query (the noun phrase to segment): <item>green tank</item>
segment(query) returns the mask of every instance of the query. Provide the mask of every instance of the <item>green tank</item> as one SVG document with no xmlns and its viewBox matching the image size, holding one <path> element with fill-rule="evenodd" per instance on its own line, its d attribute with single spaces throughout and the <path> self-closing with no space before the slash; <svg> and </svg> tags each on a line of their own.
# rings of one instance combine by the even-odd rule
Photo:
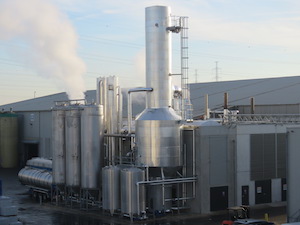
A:
<svg viewBox="0 0 300 225">
<path fill-rule="evenodd" d="M 18 163 L 18 117 L 16 114 L 12 113 L 0 113 L 0 168 L 12 168 L 17 167 Z"/>
</svg>

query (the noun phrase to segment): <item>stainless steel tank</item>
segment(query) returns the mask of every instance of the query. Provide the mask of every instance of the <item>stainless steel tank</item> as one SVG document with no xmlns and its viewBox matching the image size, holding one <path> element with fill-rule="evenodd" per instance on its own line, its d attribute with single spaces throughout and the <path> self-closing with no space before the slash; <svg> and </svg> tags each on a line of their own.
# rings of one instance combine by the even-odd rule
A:
<svg viewBox="0 0 300 225">
<path fill-rule="evenodd" d="M 103 126 L 103 109 L 102 105 L 91 105 L 82 107 L 81 116 L 81 188 L 86 189 L 93 189 L 100 188 L 101 168 L 103 164 L 103 141 L 104 137 Z"/>
<path fill-rule="evenodd" d="M 22 184 L 40 188 L 49 189 L 51 189 L 52 181 L 52 173 L 50 172 L 51 171 L 38 169 L 34 168 L 26 167 L 22 169 L 21 169 L 18 174 L 19 179 Z"/>
<path fill-rule="evenodd" d="M 80 155 L 81 138 L 80 135 L 80 114 L 81 108 L 79 107 L 72 106 L 66 110 L 65 125 L 65 130 L 66 152 L 66 185 L 72 187 L 79 187 L 80 185 L 80 162 L 81 164 Z"/>
<path fill-rule="evenodd" d="M 54 108 L 52 111 L 52 155 L 53 163 L 52 161 L 53 173 L 53 180 L 54 184 L 60 185 L 64 185 L 66 181 L 66 159 L 65 138 L 65 108 L 59 107 L 61 108 Z"/>
<path fill-rule="evenodd" d="M 112 215 L 116 210 L 120 208 L 120 168 L 116 166 L 107 166 L 102 169 L 102 195 L 103 209 L 105 210 L 109 210 Z"/>
<path fill-rule="evenodd" d="M 165 201 L 165 199 L 171 199 L 172 197 L 172 186 L 170 185 L 156 185 L 152 186 L 149 186 L 148 193 L 148 204 L 151 211 L 156 212 L 154 211 L 163 212 L 171 210 L 172 202 L 173 201 Z"/>
<path fill-rule="evenodd" d="M 52 168 L 52 160 L 39 157 L 35 157 L 29 160 L 27 160 L 26 165 L 29 167 L 41 169 L 50 170 L 51 172 Z"/>
<path fill-rule="evenodd" d="M 99 77 L 97 80 L 97 104 L 103 105 L 104 119 L 103 118 L 104 128 L 108 134 L 117 134 L 121 132 L 122 124 L 122 94 L 121 89 L 119 85 L 118 77 L 112 76 L 107 77 Z M 115 156 L 119 149 L 118 140 L 114 138 L 106 138 L 105 141 L 107 146 L 109 150 L 108 155 L 108 160 L 110 164 L 114 164 Z"/>
<path fill-rule="evenodd" d="M 182 166 L 181 132 L 181 122 L 180 124 L 181 117 L 176 114 L 172 108 L 148 108 L 143 111 L 141 115 L 137 117 L 136 122 L 136 132 L 137 154 L 136 158 L 138 166 L 161 167 L 171 167 Z"/>
<path fill-rule="evenodd" d="M 139 185 L 139 192 L 137 189 L 137 182 L 144 181 L 145 179 L 145 171 L 135 167 L 131 167 L 133 168 L 126 168 L 121 170 L 120 178 L 121 180 L 121 212 L 124 214 L 134 215 L 135 214 L 139 215 L 141 212 L 145 211 L 145 189 L 144 185 Z"/>
</svg>

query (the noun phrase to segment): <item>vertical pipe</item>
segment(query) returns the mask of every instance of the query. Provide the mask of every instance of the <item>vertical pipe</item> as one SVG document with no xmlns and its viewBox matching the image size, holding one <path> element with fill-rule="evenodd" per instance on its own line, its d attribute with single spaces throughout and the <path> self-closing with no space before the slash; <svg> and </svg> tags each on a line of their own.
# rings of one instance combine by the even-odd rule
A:
<svg viewBox="0 0 300 225">
<path fill-rule="evenodd" d="M 255 112 L 255 101 L 253 97 L 250 98 L 251 110 L 251 114 L 254 114 Z"/>
<path fill-rule="evenodd" d="M 131 92 L 128 92 L 128 104 L 127 102 L 128 113 L 127 118 L 128 116 L 128 133 L 131 134 L 131 129 L 132 115 L 131 96 Z"/>
<path fill-rule="evenodd" d="M 192 168 L 193 174 L 192 174 L 194 178 L 196 175 L 196 160 L 195 156 L 196 157 L 195 153 L 196 149 L 195 151 L 196 146 L 195 141 L 196 141 L 195 136 L 195 128 L 193 128 L 193 142 L 192 159 L 193 157 L 192 165 L 193 167 Z M 193 197 L 195 197 L 195 194 L 196 190 L 195 192 L 196 187 L 195 180 L 193 183 Z"/>
<path fill-rule="evenodd" d="M 228 109 L 228 94 L 226 91 L 224 94 L 224 109 Z"/>
<path fill-rule="evenodd" d="M 118 93 L 117 91 L 118 95 L 118 121 L 119 119 L 118 133 L 120 133 L 122 129 L 123 123 L 123 114 L 122 112 L 123 104 L 122 91 L 120 86 L 118 86 Z"/>
<path fill-rule="evenodd" d="M 209 119 L 210 118 L 208 104 L 208 94 L 206 94 L 205 97 L 205 116 L 204 114 L 205 118 L 203 119 Z"/>
</svg>

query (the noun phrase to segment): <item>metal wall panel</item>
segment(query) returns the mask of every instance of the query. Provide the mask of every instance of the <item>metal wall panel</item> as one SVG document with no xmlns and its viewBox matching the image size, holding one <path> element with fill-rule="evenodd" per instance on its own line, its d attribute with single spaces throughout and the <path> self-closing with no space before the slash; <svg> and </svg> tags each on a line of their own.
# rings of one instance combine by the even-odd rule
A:
<svg viewBox="0 0 300 225">
<path fill-rule="evenodd" d="M 300 128 L 288 128 L 287 130 L 288 134 L 287 165 L 287 185 L 288 189 L 287 196 L 287 222 L 291 223 L 292 222 L 298 222 L 300 213 L 299 212 L 299 208 L 300 197 L 299 192 L 300 186 L 299 165 L 300 153 L 299 149 L 300 132 Z"/>
<path fill-rule="evenodd" d="M 250 160 L 251 176 L 251 180 L 256 180 L 263 179 L 263 160 L 264 156 L 263 151 L 264 146 L 263 141 L 264 141 L 263 136 L 263 134 L 253 134 L 251 135 L 250 136 Z"/>
<path fill-rule="evenodd" d="M 227 164 L 227 138 L 224 136 L 213 136 L 209 137 L 209 149 L 210 173 L 210 185 L 213 186 L 222 185 L 227 184 L 228 180 L 227 169 L 228 171 Z"/>
<path fill-rule="evenodd" d="M 286 134 L 277 134 L 277 177 L 280 178 L 286 178 L 286 153 L 287 145 Z"/>
<path fill-rule="evenodd" d="M 275 138 L 275 134 L 265 134 L 263 135 L 264 139 L 264 179 L 272 178 L 276 178 L 276 153 Z"/>
</svg>

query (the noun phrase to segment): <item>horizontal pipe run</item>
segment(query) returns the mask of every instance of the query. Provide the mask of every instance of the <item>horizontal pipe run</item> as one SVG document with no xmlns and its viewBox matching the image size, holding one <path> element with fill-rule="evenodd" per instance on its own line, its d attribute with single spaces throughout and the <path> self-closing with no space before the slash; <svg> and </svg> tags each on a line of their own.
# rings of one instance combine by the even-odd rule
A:
<svg viewBox="0 0 300 225">
<path fill-rule="evenodd" d="M 167 201 L 175 201 L 180 200 L 178 201 L 183 200 L 190 200 L 196 198 L 194 197 L 184 197 L 180 198 L 177 198 L 165 199 L 165 203 Z"/>
<path fill-rule="evenodd" d="M 138 88 L 133 88 L 128 90 L 128 94 L 132 92 L 149 92 L 153 91 L 153 88 L 148 88 L 140 87 Z"/>
<path fill-rule="evenodd" d="M 198 179 L 195 177 L 188 177 L 186 178 L 181 178 L 171 179 L 157 180 L 147 181 L 143 181 L 137 182 L 137 185 L 142 184 L 158 185 L 165 184 L 169 184 L 186 183 L 190 183 L 195 181 Z"/>
<path fill-rule="evenodd" d="M 115 137 L 126 138 L 130 138 L 134 135 L 130 134 L 104 134 L 104 137 Z"/>
<path fill-rule="evenodd" d="M 189 177 L 187 178 L 183 178 L 169 179 L 161 180 L 145 181 L 141 181 L 136 183 L 137 187 L 137 207 L 139 211 L 139 185 L 142 184 L 157 185 L 172 184 L 187 183 L 196 182 L 197 178 L 195 177 Z M 194 192 L 193 195 L 194 197 Z"/>
</svg>

